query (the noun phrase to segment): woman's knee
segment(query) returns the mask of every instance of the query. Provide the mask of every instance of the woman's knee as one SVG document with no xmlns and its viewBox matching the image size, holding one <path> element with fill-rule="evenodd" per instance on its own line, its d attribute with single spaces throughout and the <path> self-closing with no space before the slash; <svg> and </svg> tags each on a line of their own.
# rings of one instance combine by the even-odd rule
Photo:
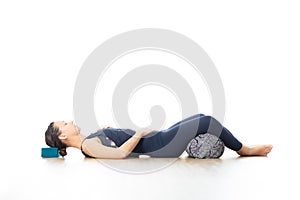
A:
<svg viewBox="0 0 300 200">
<path fill-rule="evenodd" d="M 214 125 L 220 126 L 221 124 L 217 119 L 212 116 L 208 115 L 206 115 L 200 119 L 200 123 L 202 121 L 203 123 L 210 124 L 210 126 L 216 126 Z"/>
<path fill-rule="evenodd" d="M 213 121 L 217 121 L 218 123 L 218 120 L 212 116 L 210 115 L 205 115 L 201 118 L 205 118 Z"/>
<path fill-rule="evenodd" d="M 215 118 L 211 117 L 213 116 L 207 115 L 205 115 L 201 117 L 201 120 L 205 120 L 209 121 Z"/>
</svg>

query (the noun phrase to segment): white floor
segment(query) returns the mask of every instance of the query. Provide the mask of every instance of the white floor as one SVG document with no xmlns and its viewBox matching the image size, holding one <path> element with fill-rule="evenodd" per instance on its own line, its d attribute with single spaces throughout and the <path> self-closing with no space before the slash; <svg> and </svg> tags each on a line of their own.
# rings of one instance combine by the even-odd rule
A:
<svg viewBox="0 0 300 200">
<path fill-rule="evenodd" d="M 294 158 L 287 156 L 275 147 L 269 157 L 239 157 L 233 152 L 227 149 L 221 159 L 200 160 L 188 158 L 184 156 L 178 159 L 160 159 L 148 158 L 117 160 L 103 160 L 87 159 L 82 156 L 78 149 L 69 149 L 69 155 L 64 158 L 58 158 L 44 159 L 36 155 L 29 157 L 19 157 L 3 159 L 2 165 L 6 165 L 5 170 L 1 170 L 1 185 L 0 199 L 6 200 L 11 199 L 88 199 L 124 199 L 226 199 L 230 200 L 239 199 L 299 199 L 298 186 L 297 182 L 300 178 L 298 170 L 299 166 Z"/>
</svg>

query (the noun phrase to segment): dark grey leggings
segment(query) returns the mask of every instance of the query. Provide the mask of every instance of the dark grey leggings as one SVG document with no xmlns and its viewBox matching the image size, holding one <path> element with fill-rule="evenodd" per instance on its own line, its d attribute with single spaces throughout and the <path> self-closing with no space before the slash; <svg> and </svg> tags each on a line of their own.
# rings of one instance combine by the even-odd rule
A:
<svg viewBox="0 0 300 200">
<path fill-rule="evenodd" d="M 211 116 L 207 116 L 203 114 L 197 114 L 178 122 L 167 129 L 151 134 L 146 137 L 141 139 L 139 143 L 133 151 L 133 152 L 141 154 L 145 154 L 149 155 L 153 157 L 177 157 L 181 155 L 187 146 L 188 143 L 195 137 L 200 134 L 210 133 L 220 138 L 224 142 L 225 146 L 235 151 L 237 151 L 242 147 L 242 143 L 236 139 L 230 131 L 224 127 L 223 127 L 221 123 Z"/>
</svg>

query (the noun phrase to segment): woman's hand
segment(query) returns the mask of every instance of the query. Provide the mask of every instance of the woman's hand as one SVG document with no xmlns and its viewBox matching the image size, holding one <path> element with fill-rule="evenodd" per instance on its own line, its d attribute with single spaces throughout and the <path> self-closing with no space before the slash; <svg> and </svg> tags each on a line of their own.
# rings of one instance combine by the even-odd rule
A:
<svg viewBox="0 0 300 200">
<path fill-rule="evenodd" d="M 135 134 L 135 136 L 142 138 L 143 137 L 151 133 L 156 132 L 158 131 L 156 130 L 155 130 L 148 128 L 144 128 L 137 130 Z"/>
<path fill-rule="evenodd" d="M 147 128 L 143 128 L 138 130 L 137 130 L 134 135 L 119 147 L 118 149 L 122 150 L 124 153 L 122 158 L 124 158 L 128 156 L 133 150 L 137 145 L 141 138 L 153 132 L 157 132 L 157 131 Z"/>
<path fill-rule="evenodd" d="M 100 130 L 108 128 L 112 128 L 112 126 L 107 125 L 103 125 L 98 129 Z"/>
</svg>

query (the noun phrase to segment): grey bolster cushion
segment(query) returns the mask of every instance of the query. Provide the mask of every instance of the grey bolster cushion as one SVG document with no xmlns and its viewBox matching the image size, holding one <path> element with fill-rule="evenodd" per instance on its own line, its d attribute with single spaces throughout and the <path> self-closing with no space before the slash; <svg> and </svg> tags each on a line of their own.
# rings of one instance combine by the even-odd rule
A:
<svg viewBox="0 0 300 200">
<path fill-rule="evenodd" d="M 201 134 L 192 139 L 187 146 L 186 151 L 188 153 L 189 157 L 196 158 L 202 158 L 200 159 L 207 158 L 217 158 L 221 157 L 224 152 L 225 146 L 222 140 L 211 134 L 207 133 L 205 134 Z"/>
</svg>

